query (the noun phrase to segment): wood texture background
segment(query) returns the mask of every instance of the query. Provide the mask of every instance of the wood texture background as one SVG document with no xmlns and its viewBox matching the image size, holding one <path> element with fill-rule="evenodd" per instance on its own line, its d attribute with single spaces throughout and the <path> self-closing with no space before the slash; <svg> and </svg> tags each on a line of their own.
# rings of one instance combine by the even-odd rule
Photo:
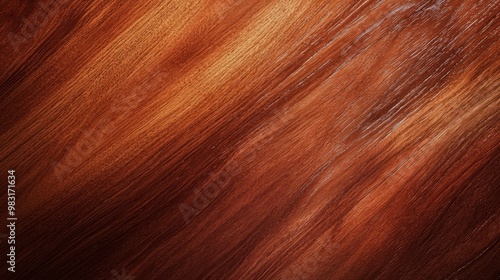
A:
<svg viewBox="0 0 500 280">
<path fill-rule="evenodd" d="M 10 169 L 16 169 L 18 217 L 16 274 L 6 271 L 6 241 L 2 239 L 2 279 L 496 279 L 500 276 L 500 133 L 499 2 L 478 0 L 456 1 L 397 0 L 331 1 L 278 0 L 128 1 L 2 0 L 0 15 L 0 133 L 2 177 Z M 3 221 L 8 193 L 1 191 Z"/>
</svg>

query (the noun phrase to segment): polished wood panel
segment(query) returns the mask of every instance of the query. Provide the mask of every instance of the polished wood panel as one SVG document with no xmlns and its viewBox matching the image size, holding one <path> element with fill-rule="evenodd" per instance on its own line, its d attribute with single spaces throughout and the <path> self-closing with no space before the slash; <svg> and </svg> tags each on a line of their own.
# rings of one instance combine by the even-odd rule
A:
<svg viewBox="0 0 500 280">
<path fill-rule="evenodd" d="M 341 1 L 258 0 L 146 1 L 69 1 L 63 0 L 1 1 L 0 114 L 1 171 L 7 179 L 7 170 L 15 169 L 17 182 L 16 273 L 10 273 L 2 263 L 1 279 L 202 279 L 497 279 L 500 275 L 500 177 L 499 2 L 477 0 L 455 1 L 391 0 Z M 7 192 L 1 191 L 3 217 L 5 221 Z M 8 250 L 4 237 L 2 255 Z"/>
</svg>

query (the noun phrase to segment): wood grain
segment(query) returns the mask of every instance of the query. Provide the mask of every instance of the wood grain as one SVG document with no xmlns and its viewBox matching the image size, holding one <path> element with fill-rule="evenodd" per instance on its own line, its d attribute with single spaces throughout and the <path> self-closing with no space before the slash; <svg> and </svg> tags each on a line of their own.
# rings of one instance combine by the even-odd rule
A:
<svg viewBox="0 0 500 280">
<path fill-rule="evenodd" d="M 455 1 L 393 0 L 331 1 L 277 0 L 270 1 L 214 0 L 192 1 L 92 1 L 39 0 L 35 1 L 1 1 L 0 139 L 2 172 L 16 169 L 18 217 L 16 274 L 2 266 L 2 279 L 276 279 L 498 279 L 500 275 L 500 130 L 499 2 L 478 0 Z M 7 194 L 2 190 L 2 214 L 6 208 Z M 8 250 L 4 239 L 2 254 Z"/>
</svg>

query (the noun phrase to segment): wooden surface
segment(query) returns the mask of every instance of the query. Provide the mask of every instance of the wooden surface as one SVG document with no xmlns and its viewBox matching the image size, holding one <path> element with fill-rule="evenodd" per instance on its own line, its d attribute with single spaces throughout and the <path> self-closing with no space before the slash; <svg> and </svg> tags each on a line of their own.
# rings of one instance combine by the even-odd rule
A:
<svg viewBox="0 0 500 280">
<path fill-rule="evenodd" d="M 219 1 L 68 1 L 62 0 L 2 1 L 0 15 L 0 112 L 1 174 L 7 179 L 7 170 L 16 169 L 17 243 L 16 273 L 7 272 L 5 257 L 7 250 L 6 229 L 2 222 L 2 279 L 496 279 L 500 276 L 500 130 L 499 1 L 433 1 L 372 0 L 360 1 L 235 0 Z M 1 191 L 2 221 L 7 216 L 7 191 Z"/>
</svg>

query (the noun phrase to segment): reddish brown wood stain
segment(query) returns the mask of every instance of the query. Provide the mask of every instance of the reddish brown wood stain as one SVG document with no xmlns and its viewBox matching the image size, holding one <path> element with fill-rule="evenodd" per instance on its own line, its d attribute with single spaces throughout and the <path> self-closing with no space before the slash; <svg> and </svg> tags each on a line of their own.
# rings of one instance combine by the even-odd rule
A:
<svg viewBox="0 0 500 280">
<path fill-rule="evenodd" d="M 66 1 L 3 1 L 1 16 L 0 129 L 2 172 L 17 169 L 18 240 L 17 273 L 11 274 L 2 263 L 1 279 L 127 279 L 125 273 L 138 279 L 494 279 L 500 277 L 500 178 L 499 11 L 499 1 L 403 1 L 399 0 L 337 1 Z M 7 192 L 1 192 L 2 206 L 7 200 Z M 2 241 L 3 256 L 8 246 Z"/>
</svg>

